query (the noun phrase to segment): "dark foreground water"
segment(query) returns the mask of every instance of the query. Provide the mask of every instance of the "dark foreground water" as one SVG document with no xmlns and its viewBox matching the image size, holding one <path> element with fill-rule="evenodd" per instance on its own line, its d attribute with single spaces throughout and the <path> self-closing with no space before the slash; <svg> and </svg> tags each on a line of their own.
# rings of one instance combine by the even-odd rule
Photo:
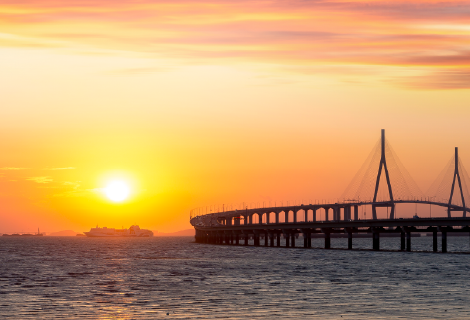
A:
<svg viewBox="0 0 470 320">
<path fill-rule="evenodd" d="M 0 238 L 0 318 L 129 319 L 187 319 L 223 318 L 228 319 L 312 319 L 459 319 L 470 318 L 470 254 L 446 254 L 333 250 L 238 247 L 195 244 L 192 237 L 136 239 L 56 238 L 5 238 Z M 469 237 L 448 237 L 450 251 L 469 251 Z M 432 237 L 412 238 L 413 250 L 431 250 Z M 397 249 L 400 238 L 381 238 L 381 248 Z M 354 239 L 354 247 L 371 248 L 371 239 Z M 348 239 L 332 239 L 332 246 L 345 247 Z M 322 239 L 313 239 L 313 245 L 322 246 Z"/>
</svg>

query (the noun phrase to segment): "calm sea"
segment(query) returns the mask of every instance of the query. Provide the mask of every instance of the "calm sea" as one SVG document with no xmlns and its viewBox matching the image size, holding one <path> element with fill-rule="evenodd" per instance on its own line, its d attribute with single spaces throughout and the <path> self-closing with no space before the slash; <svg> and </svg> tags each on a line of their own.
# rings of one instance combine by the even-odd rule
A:
<svg viewBox="0 0 470 320">
<path fill-rule="evenodd" d="M 236 319 L 418 319 L 470 319 L 470 254 L 447 254 L 361 251 L 220 246 L 193 243 L 193 237 L 134 239 L 109 239 L 57 237 L 31 238 L 4 238 L 0 239 L 0 317 L 24 319 L 58 318 L 69 319 L 204 319 L 213 318 Z M 448 237 L 449 251 L 469 251 L 469 237 Z M 432 250 L 432 237 L 412 238 L 412 250 Z M 400 238 L 381 238 L 381 248 L 394 249 L 399 247 Z M 354 247 L 371 248 L 372 239 L 354 239 Z M 347 247 L 347 239 L 332 239 L 332 247 Z M 322 247 L 323 239 L 312 239 L 313 246 Z"/>
</svg>

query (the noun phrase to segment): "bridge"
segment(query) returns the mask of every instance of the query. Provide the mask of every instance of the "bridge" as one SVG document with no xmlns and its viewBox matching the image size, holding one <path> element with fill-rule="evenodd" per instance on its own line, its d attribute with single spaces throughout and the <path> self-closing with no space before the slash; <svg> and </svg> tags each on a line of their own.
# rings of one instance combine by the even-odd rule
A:
<svg viewBox="0 0 470 320">
<path fill-rule="evenodd" d="M 189 220 L 196 230 L 196 242 L 216 244 L 249 245 L 251 239 L 254 246 L 260 246 L 264 237 L 264 246 L 281 246 L 281 238 L 285 238 L 285 247 L 295 247 L 295 240 L 300 233 L 303 237 L 303 248 L 312 248 L 311 238 L 317 234 L 324 238 L 324 248 L 331 249 L 331 234 L 345 234 L 348 239 L 348 249 L 353 249 L 353 236 L 362 233 L 370 234 L 372 238 L 372 250 L 380 250 L 380 235 L 394 233 L 401 238 L 399 250 L 411 251 L 411 233 L 433 232 L 433 251 L 438 252 L 438 232 L 442 235 L 441 252 L 447 252 L 447 233 L 470 233 L 470 218 L 466 217 L 470 209 L 466 205 L 470 200 L 469 188 L 470 179 L 458 155 L 458 147 L 447 165 L 426 194 L 422 193 L 400 161 L 385 138 L 385 130 L 382 130 L 380 139 L 363 165 L 339 199 L 331 203 L 327 201 L 313 201 L 291 205 L 257 206 L 249 208 L 246 204 L 236 207 L 230 206 L 208 213 L 201 208 L 192 209 Z M 416 214 L 412 219 L 397 217 L 397 205 L 427 204 L 431 207 L 445 208 L 446 217 L 419 218 Z M 372 219 L 361 219 L 359 209 L 369 205 L 372 209 Z M 379 208 L 386 208 L 387 212 L 386 218 L 377 218 Z M 318 214 L 323 212 L 323 218 Z"/>
</svg>

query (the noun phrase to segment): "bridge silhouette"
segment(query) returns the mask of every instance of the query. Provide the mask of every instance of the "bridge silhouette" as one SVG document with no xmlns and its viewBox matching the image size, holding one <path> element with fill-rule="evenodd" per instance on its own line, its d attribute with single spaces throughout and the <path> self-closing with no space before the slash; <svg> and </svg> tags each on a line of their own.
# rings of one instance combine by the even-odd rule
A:
<svg viewBox="0 0 470 320">
<path fill-rule="evenodd" d="M 470 210 L 466 205 L 470 200 L 469 188 L 470 179 L 459 157 L 457 146 L 452 158 L 425 195 L 421 191 L 402 164 L 385 138 L 385 130 L 382 130 L 380 139 L 339 200 L 332 203 L 322 202 L 294 205 L 249 208 L 245 205 L 241 208 L 219 211 L 203 214 L 201 208 L 190 210 L 190 221 L 196 231 L 196 242 L 204 243 L 240 245 L 241 240 L 244 245 L 249 245 L 251 238 L 254 246 L 260 246 L 260 238 L 264 238 L 264 246 L 271 246 L 281 246 L 281 236 L 285 237 L 285 247 L 295 247 L 296 236 L 302 233 L 305 248 L 311 247 L 311 239 L 313 234 L 322 234 L 325 240 L 325 249 L 331 248 L 331 234 L 339 233 L 348 234 L 348 249 L 352 249 L 353 235 L 361 233 L 372 234 L 372 250 L 380 250 L 380 234 L 389 233 L 399 233 L 401 238 L 400 250 L 411 251 L 411 233 L 416 232 L 433 232 L 433 251 L 437 253 L 437 236 L 440 231 L 442 238 L 442 252 L 447 252 L 447 232 L 470 232 L 470 219 L 466 215 Z M 397 204 L 426 204 L 446 208 L 447 217 L 405 219 L 396 217 L 396 208 Z M 372 206 L 372 219 L 359 219 L 359 207 L 368 205 Z M 387 219 L 378 219 L 377 208 L 387 208 Z M 317 210 L 324 210 L 324 220 L 318 219 Z M 304 217 L 297 219 L 302 212 Z"/>
</svg>

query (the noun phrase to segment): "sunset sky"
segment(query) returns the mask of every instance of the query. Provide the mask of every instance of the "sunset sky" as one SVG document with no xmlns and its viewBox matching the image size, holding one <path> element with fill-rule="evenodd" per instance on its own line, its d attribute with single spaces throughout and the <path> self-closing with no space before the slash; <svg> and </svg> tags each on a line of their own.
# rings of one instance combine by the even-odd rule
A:
<svg viewBox="0 0 470 320">
<path fill-rule="evenodd" d="M 147 229 L 171 232 L 189 228 L 189 209 L 201 206 L 247 202 L 339 198 L 380 137 L 380 129 L 386 129 L 387 139 L 420 188 L 425 192 L 453 155 L 454 147 L 459 147 L 462 162 L 470 170 L 470 3 L 466 1 L 179 1 L 5 0 L 0 6 L 0 233 L 41 230 L 49 232 L 64 230 L 87 231 L 93 226 L 127 227 L 135 223 Z M 130 197 L 124 202 L 111 202 L 102 189 L 112 180 L 126 181 L 130 189 Z"/>
</svg>

